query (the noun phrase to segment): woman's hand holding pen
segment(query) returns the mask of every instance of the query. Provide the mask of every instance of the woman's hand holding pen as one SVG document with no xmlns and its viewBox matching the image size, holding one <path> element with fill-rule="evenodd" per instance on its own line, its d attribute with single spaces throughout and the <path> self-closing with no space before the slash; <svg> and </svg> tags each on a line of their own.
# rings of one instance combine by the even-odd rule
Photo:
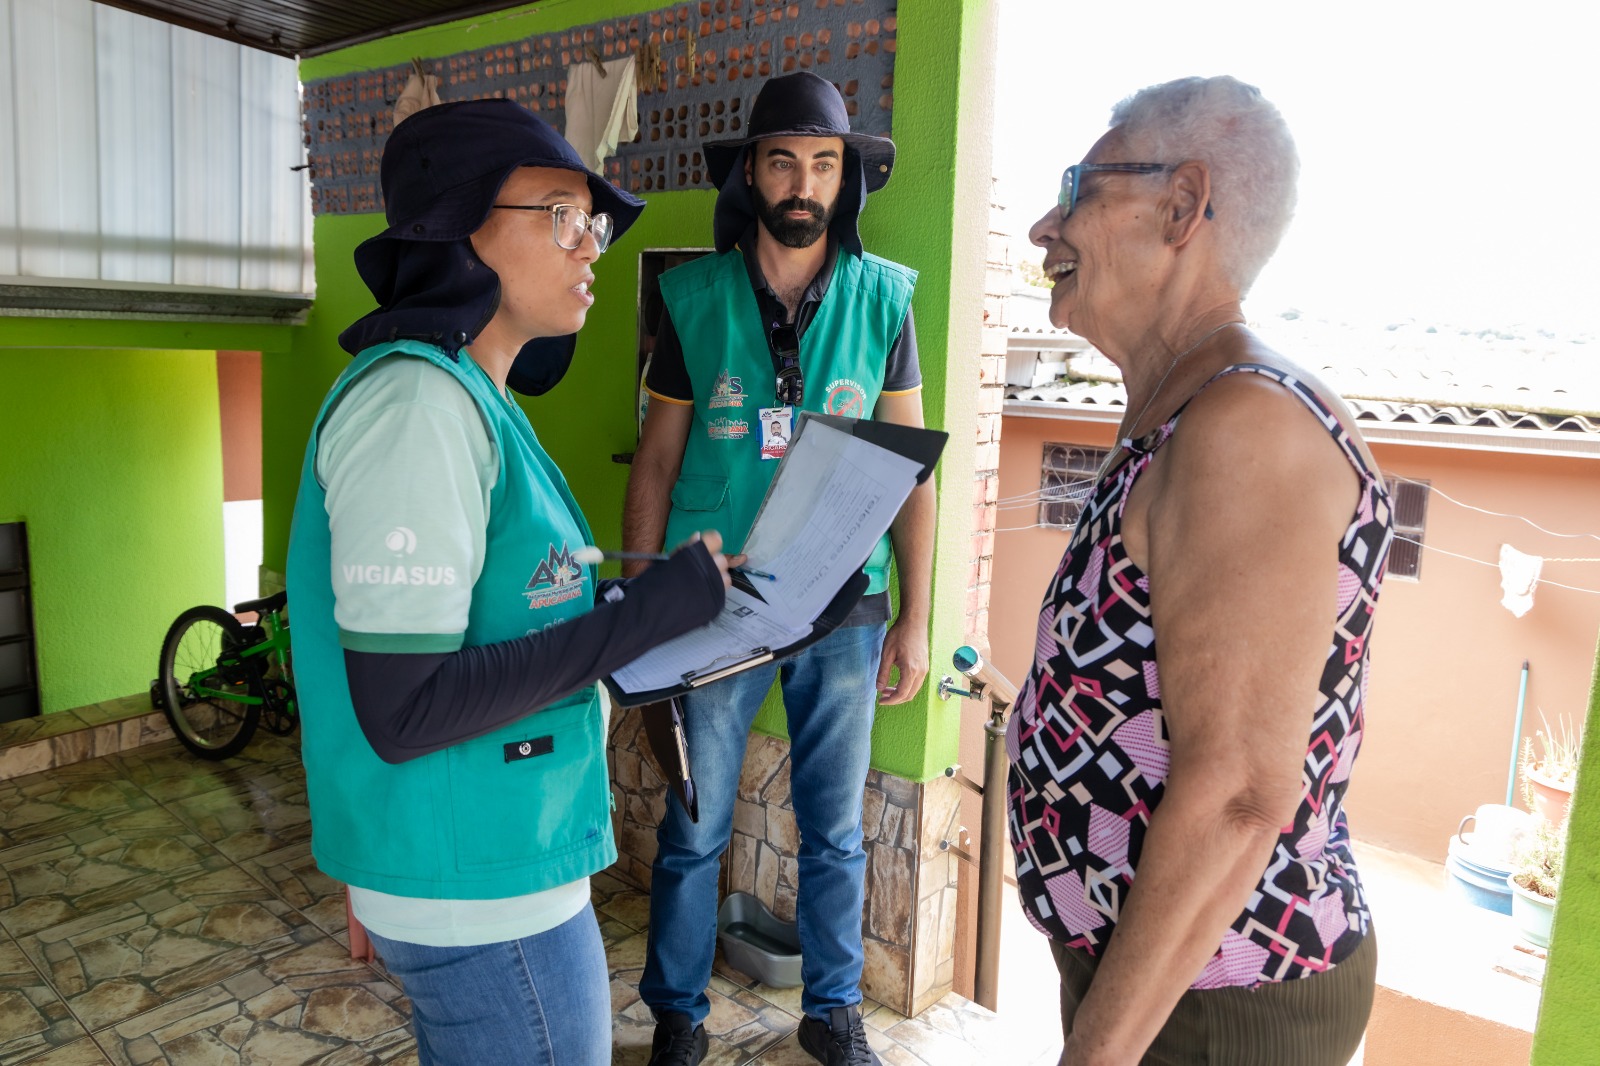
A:
<svg viewBox="0 0 1600 1066">
<path fill-rule="evenodd" d="M 696 542 L 702 542 L 709 552 L 721 575 L 724 588 L 731 588 L 732 584 L 731 571 L 743 563 L 747 557 L 742 554 L 733 556 L 724 555 L 721 551 L 723 541 L 720 532 L 713 530 L 708 530 L 692 536 L 676 550 L 680 550 Z"/>
</svg>

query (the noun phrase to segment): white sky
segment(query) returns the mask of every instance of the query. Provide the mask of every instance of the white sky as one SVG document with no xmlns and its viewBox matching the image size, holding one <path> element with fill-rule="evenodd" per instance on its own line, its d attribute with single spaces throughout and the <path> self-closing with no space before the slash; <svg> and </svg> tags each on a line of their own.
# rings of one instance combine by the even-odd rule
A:
<svg viewBox="0 0 1600 1066">
<path fill-rule="evenodd" d="M 994 166 L 1009 225 L 1019 236 L 1054 200 L 1062 168 L 1081 157 L 1106 126 L 1112 105 L 1140 87 L 1188 75 L 1231 74 L 1257 86 L 1281 110 L 1297 140 L 1302 166 L 1298 214 L 1282 247 L 1257 284 L 1247 310 L 1258 317 L 1292 306 L 1318 317 L 1354 323 L 1409 320 L 1474 327 L 1529 327 L 1600 335 L 1600 66 L 1588 51 L 1600 36 L 1600 17 L 1582 0 L 1518 0 L 1490 5 L 1479 0 L 1355 0 L 1337 5 L 1239 0 L 1001 0 Z"/>
</svg>

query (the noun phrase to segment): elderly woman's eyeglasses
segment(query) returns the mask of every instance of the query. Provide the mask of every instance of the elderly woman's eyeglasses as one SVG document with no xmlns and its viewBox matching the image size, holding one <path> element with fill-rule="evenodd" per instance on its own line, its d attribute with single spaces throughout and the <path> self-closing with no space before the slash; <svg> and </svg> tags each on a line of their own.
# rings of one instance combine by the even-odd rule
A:
<svg viewBox="0 0 1600 1066">
<path fill-rule="evenodd" d="M 590 215 L 577 206 L 568 204 L 540 205 L 522 205 L 492 204 L 494 208 L 511 210 L 546 211 L 551 213 L 553 240 L 561 248 L 569 251 L 578 250 L 586 233 L 593 237 L 597 246 L 597 254 L 603 254 L 608 248 L 613 232 L 613 219 L 609 214 L 601 213 Z"/>
<path fill-rule="evenodd" d="M 1175 165 L 1148 163 L 1080 163 L 1067 167 L 1063 174 L 1058 199 L 1059 217 L 1062 222 L 1070 216 L 1075 207 L 1083 175 L 1098 172 L 1113 172 L 1143 174 L 1167 173 L 1176 169 Z M 1215 215 L 1209 202 L 1205 209 L 1205 217 L 1210 220 Z"/>
</svg>

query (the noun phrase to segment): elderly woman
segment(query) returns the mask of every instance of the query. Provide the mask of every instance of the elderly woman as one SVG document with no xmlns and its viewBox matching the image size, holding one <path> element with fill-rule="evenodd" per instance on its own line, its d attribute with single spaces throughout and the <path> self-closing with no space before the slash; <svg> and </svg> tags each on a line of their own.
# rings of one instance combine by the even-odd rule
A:
<svg viewBox="0 0 1600 1066">
<path fill-rule="evenodd" d="M 1059 203 L 1031 228 L 1053 285 L 1051 321 L 1087 337 L 1122 369 L 1129 411 L 1042 605 L 1034 664 L 1009 729 L 1011 826 L 1021 898 L 1032 922 L 1050 937 L 1061 974 L 1065 1064 L 1185 1063 L 1342 1064 L 1358 1047 L 1373 998 L 1376 944 L 1341 805 L 1362 733 L 1367 646 L 1392 528 L 1384 483 L 1340 400 L 1246 329 L 1240 301 L 1278 244 L 1294 208 L 1297 154 L 1281 115 L 1253 87 L 1221 77 L 1183 79 L 1143 90 L 1115 108 L 1110 129 L 1063 178 Z"/>
</svg>

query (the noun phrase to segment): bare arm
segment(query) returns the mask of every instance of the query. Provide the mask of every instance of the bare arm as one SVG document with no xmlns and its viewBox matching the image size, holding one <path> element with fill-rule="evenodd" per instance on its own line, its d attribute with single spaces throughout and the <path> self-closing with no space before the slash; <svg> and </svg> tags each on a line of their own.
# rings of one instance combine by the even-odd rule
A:
<svg viewBox="0 0 1600 1066">
<path fill-rule="evenodd" d="M 890 534 L 897 569 L 900 598 L 898 617 L 886 636 L 877 683 L 883 706 L 909 702 L 919 691 L 927 674 L 931 576 L 937 505 L 934 483 L 932 477 L 915 487 L 891 525 Z M 880 396 L 875 415 L 876 420 L 920 428 L 924 425 L 920 391 Z M 898 683 L 890 687 L 891 670 L 899 668 Z"/>
<path fill-rule="evenodd" d="M 654 552 L 662 550 L 670 506 L 671 492 L 678 476 L 693 417 L 693 406 L 652 397 L 645 418 L 639 445 L 630 468 L 623 518 L 623 550 Z M 649 564 L 624 563 L 624 576 L 635 576 Z"/>
<path fill-rule="evenodd" d="M 1129 527 L 1141 526 L 1148 557 L 1140 562 L 1150 577 L 1152 612 L 1160 649 L 1159 677 L 1171 744 L 1171 764 L 1164 795 L 1153 814 L 1132 887 L 1061 1059 L 1072 1066 L 1136 1063 L 1243 909 L 1301 798 L 1303 765 L 1315 698 L 1335 618 L 1337 548 L 1356 501 L 1356 476 L 1331 440 L 1299 403 L 1271 383 L 1241 375 L 1218 382 L 1197 399 L 1129 502 Z M 1140 522 L 1137 496 L 1143 491 L 1149 504 Z"/>
</svg>

